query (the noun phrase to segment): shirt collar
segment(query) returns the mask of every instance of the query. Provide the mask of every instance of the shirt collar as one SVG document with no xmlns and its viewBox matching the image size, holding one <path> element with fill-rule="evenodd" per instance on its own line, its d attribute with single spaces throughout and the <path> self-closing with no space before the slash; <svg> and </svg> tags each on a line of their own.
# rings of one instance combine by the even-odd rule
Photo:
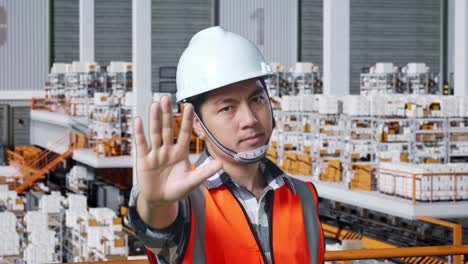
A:
<svg viewBox="0 0 468 264">
<path fill-rule="evenodd" d="M 275 190 L 285 185 L 295 194 L 296 192 L 294 186 L 290 177 L 283 172 L 279 167 L 270 160 L 266 158 L 261 160 L 260 165 L 268 187 Z M 227 173 L 222 170 L 220 170 L 212 176 L 205 181 L 205 185 L 209 190 L 217 188 L 229 182 L 233 182 L 237 186 L 239 186 L 238 182 L 234 179 L 230 177 Z M 206 150 L 202 152 L 202 153 L 196 163 L 195 162 L 196 167 L 202 166 L 212 158 L 208 151 Z"/>
</svg>

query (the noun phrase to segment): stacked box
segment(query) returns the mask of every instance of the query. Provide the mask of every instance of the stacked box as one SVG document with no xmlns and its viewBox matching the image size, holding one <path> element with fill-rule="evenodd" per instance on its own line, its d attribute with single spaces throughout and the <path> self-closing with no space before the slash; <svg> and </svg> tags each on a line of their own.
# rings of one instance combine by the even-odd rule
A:
<svg viewBox="0 0 468 264">
<path fill-rule="evenodd" d="M 14 211 L 23 211 L 24 209 L 24 198 L 18 196 L 16 192 L 14 191 L 10 191 L 8 185 L 0 185 L 0 205 L 1 205 L 5 206 L 7 210 Z"/>
<path fill-rule="evenodd" d="M 82 193 L 87 191 L 87 181 L 92 179 L 93 181 L 94 177 L 91 173 L 88 173 L 87 168 L 83 166 L 75 165 L 66 176 L 66 184 L 69 189 L 77 193 Z"/>
<path fill-rule="evenodd" d="M 412 174 L 416 174 L 416 183 L 415 198 L 420 201 L 444 201 L 456 199 L 468 199 L 467 191 L 468 187 L 468 175 L 467 166 L 462 164 L 416 164 L 394 163 L 382 163 L 378 175 L 378 190 L 384 193 L 400 196 L 412 199 Z M 454 172 L 466 172 L 467 175 L 458 175 L 456 176 L 449 174 Z M 423 176 L 424 173 L 437 173 L 437 175 L 429 176 Z"/>
<path fill-rule="evenodd" d="M 457 117 L 459 116 L 458 111 L 458 98 L 454 96 L 446 96 L 441 100 L 443 100 L 444 108 L 444 115 L 448 117 Z"/>
<path fill-rule="evenodd" d="M 319 97 L 318 106 L 318 112 L 321 114 L 331 115 L 335 114 L 339 114 L 341 109 L 340 108 L 340 102 L 337 97 L 332 97 L 320 95 Z"/>
<path fill-rule="evenodd" d="M 304 112 L 314 112 L 318 110 L 317 107 L 317 102 L 318 98 L 316 95 L 307 94 L 299 96 L 301 104 L 300 106 L 300 110 Z"/>
<path fill-rule="evenodd" d="M 300 111 L 301 103 L 301 97 L 299 96 L 282 96 L 281 99 L 281 107 L 282 111 Z"/>
<path fill-rule="evenodd" d="M 28 263 L 33 263 L 56 262 L 55 255 L 55 248 L 59 245 L 60 241 L 57 237 L 58 234 L 54 231 L 49 229 L 48 214 L 44 212 L 38 211 L 28 211 L 25 216 L 25 221 L 27 229 L 28 235 L 28 239 L 29 243 L 25 251 L 23 256 L 24 260 Z"/>
<path fill-rule="evenodd" d="M 27 227 L 27 231 L 30 233 L 34 232 L 37 230 L 42 230 L 47 229 L 48 225 L 48 217 L 47 213 L 38 211 L 30 211 L 26 213 L 25 218 L 25 222 Z"/>
<path fill-rule="evenodd" d="M 385 73 L 393 73 L 394 69 L 394 67 L 393 63 L 388 63 L 378 62 L 380 63 L 376 63 L 374 67 L 373 72 L 380 74 Z"/>
<path fill-rule="evenodd" d="M 83 212 L 78 213 L 68 209 L 66 216 L 67 225 L 75 235 L 79 237 L 80 246 L 71 253 L 74 255 L 78 255 L 84 261 L 89 261 L 93 260 L 93 254 L 90 252 L 97 252 L 99 255 L 106 256 L 106 260 L 110 256 L 114 257 L 118 255 L 121 259 L 128 254 L 126 244 L 127 238 L 123 232 L 122 220 L 116 216 L 115 212 L 108 208 L 91 208 Z"/>
<path fill-rule="evenodd" d="M 20 248 L 19 235 L 16 230 L 17 220 L 16 216 L 10 212 L 0 212 L 0 237 L 2 238 L 0 241 L 0 256 L 11 256 L 20 254 Z"/>
<path fill-rule="evenodd" d="M 64 200 L 64 198 L 60 193 L 60 192 L 53 191 L 50 195 L 43 195 L 39 201 L 39 209 L 41 212 L 50 213 L 60 213 L 63 208 L 61 204 Z"/>
<path fill-rule="evenodd" d="M 69 194 L 67 199 L 68 203 L 68 208 L 71 210 L 86 210 L 87 206 L 87 197 L 83 195 L 77 194 Z"/>
<path fill-rule="evenodd" d="M 370 102 L 367 97 L 354 95 L 350 95 L 343 98 L 343 114 L 345 114 L 351 116 L 369 116 L 371 112 L 371 106 Z"/>
<path fill-rule="evenodd" d="M 459 117 L 468 117 L 468 96 L 457 96 L 458 104 L 458 113 Z"/>
<path fill-rule="evenodd" d="M 406 97 L 399 95 L 391 94 L 393 95 L 379 94 L 375 94 L 369 97 L 370 101 L 370 108 L 371 116 L 380 116 L 401 117 L 405 117 L 406 113 L 405 110 L 407 101 Z"/>
<path fill-rule="evenodd" d="M 54 252 L 54 248 L 47 245 L 35 244 L 29 244 L 23 254 L 25 255 L 23 257 L 27 264 L 34 264 L 51 263 L 56 261 L 53 257 Z"/>
</svg>

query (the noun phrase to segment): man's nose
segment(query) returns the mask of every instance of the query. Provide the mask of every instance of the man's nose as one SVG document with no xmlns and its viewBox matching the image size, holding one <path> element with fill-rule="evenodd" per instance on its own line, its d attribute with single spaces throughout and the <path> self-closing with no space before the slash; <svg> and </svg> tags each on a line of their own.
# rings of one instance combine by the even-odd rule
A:
<svg viewBox="0 0 468 264">
<path fill-rule="evenodd" d="M 254 126 L 258 121 L 255 111 L 247 104 L 242 104 L 240 111 L 241 115 L 240 116 L 241 128 L 250 127 Z"/>
</svg>

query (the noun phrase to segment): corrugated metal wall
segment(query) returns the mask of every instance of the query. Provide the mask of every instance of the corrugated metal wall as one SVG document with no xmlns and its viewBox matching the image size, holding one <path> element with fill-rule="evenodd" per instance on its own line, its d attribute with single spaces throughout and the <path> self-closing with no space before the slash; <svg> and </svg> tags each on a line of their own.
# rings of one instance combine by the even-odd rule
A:
<svg viewBox="0 0 468 264">
<path fill-rule="evenodd" d="M 402 66 L 410 62 L 426 62 L 434 72 L 438 72 L 439 68 L 440 10 L 440 0 L 414 0 L 410 1 L 400 0 L 391 1 L 381 0 L 368 1 L 364 0 L 351 0 L 350 48 L 350 81 L 351 93 L 359 93 L 359 78 L 362 67 L 369 66 L 377 62 L 392 62 Z M 301 61 L 311 61 L 322 66 L 323 50 L 323 0 L 301 0 Z"/>
<path fill-rule="evenodd" d="M 52 10 L 52 22 L 51 37 L 52 47 L 51 51 L 52 55 L 52 62 L 58 62 L 69 63 L 79 60 L 79 0 L 51 0 Z"/>
<path fill-rule="evenodd" d="M 253 42 L 261 50 L 267 61 L 274 62 L 278 62 L 288 67 L 297 61 L 298 52 L 297 48 L 298 24 L 298 0 L 292 0 L 287 1 L 281 0 L 258 0 L 254 1 L 248 0 L 219 0 L 219 24 L 229 30 L 241 34 Z"/>
<path fill-rule="evenodd" d="M 30 145 L 30 107 L 12 107 L 10 112 L 11 118 L 10 124 L 11 134 L 10 133 L 11 139 L 12 146 Z"/>
<path fill-rule="evenodd" d="M 95 59 L 101 66 L 107 66 L 110 61 L 132 61 L 132 1 L 126 0 L 95 0 Z"/>
<path fill-rule="evenodd" d="M 211 25 L 213 0 L 152 0 L 152 81 L 153 91 L 159 91 L 159 67 L 176 67 L 179 58 L 193 34 Z M 132 61 L 132 1 L 126 0 L 95 0 L 95 58 L 100 65 L 105 66 L 112 60 Z M 69 62 L 79 59 L 79 1 L 53 0 L 53 58 L 55 62 Z"/>
<path fill-rule="evenodd" d="M 6 150 L 9 145 L 9 106 L 5 104 L 0 104 L 0 165 L 2 165 L 6 163 Z"/>
<path fill-rule="evenodd" d="M 9 129 L 8 131 L 9 125 L 9 106 L 5 104 L 1 104 L 0 107 L 0 145 L 7 146 L 9 145 Z"/>
<path fill-rule="evenodd" d="M 440 0 L 396 0 L 392 1 L 382 0 L 367 1 L 363 0 L 351 0 L 351 6 L 350 49 L 351 93 L 359 93 L 359 75 L 362 67 L 370 65 L 376 62 L 392 62 L 402 66 L 410 62 L 426 62 L 434 72 L 439 72 L 440 22 Z"/>
<path fill-rule="evenodd" d="M 131 23 L 132 9 L 132 1 L 124 0 L 99 0 L 95 2 L 95 61 L 103 66 L 107 66 L 110 61 L 132 61 L 132 27 Z M 53 61 L 69 63 L 79 60 L 79 1 L 56 0 L 52 0 L 53 19 L 52 23 L 53 29 L 52 41 L 53 49 Z"/>
<path fill-rule="evenodd" d="M 152 81 L 153 91 L 159 91 L 159 67 L 176 67 L 180 56 L 188 44 L 192 36 L 197 32 L 212 25 L 212 12 L 213 0 L 158 0 L 152 2 Z"/>
<path fill-rule="evenodd" d="M 302 61 L 312 62 L 322 68 L 323 62 L 323 0 L 300 0 L 300 54 L 299 59 Z"/>
<path fill-rule="evenodd" d="M 0 91 L 23 90 L 42 90 L 47 75 L 49 63 L 49 0 L 24 0 L 20 1 L 0 0 L 0 7 L 3 7 L 6 15 L 6 42 L 0 48 Z"/>
</svg>

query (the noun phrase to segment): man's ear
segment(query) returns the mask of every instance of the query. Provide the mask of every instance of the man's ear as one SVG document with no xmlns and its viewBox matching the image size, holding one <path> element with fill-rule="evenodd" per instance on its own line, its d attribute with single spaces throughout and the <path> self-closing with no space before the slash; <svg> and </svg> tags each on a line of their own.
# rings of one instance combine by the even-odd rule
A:
<svg viewBox="0 0 468 264">
<path fill-rule="evenodd" d="M 193 120 L 193 128 L 196 135 L 200 138 L 204 140 L 206 139 L 206 135 L 205 132 L 202 127 L 199 120 L 194 115 Z"/>
</svg>

